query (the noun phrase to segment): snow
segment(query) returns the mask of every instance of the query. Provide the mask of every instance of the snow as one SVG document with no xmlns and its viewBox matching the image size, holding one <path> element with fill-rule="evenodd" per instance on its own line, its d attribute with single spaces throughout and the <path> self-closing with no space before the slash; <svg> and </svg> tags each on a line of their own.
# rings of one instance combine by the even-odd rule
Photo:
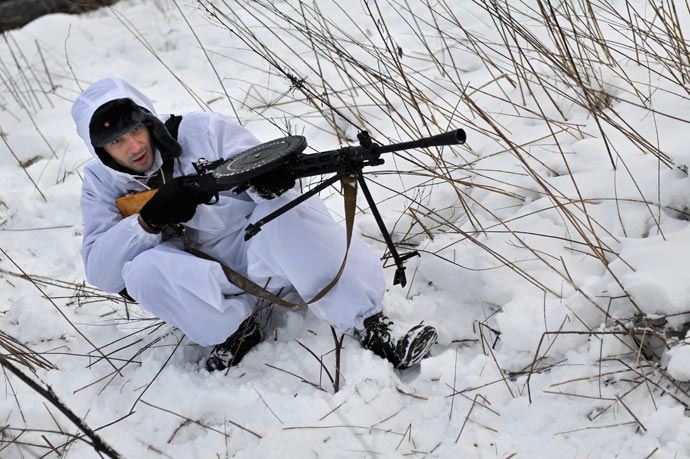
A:
<svg viewBox="0 0 690 459">
<path fill-rule="evenodd" d="M 672 349 L 667 353 L 670 358 L 668 362 L 667 370 L 672 377 L 680 381 L 690 381 L 690 345 L 681 345 Z"/>
<path fill-rule="evenodd" d="M 487 10 L 504 6 L 464 1 L 427 7 L 427 2 L 353 2 L 346 11 L 330 0 L 315 3 L 232 1 L 232 9 L 219 4 L 215 19 L 198 2 L 122 0 L 116 6 L 78 16 L 49 14 L 11 33 L 1 47 L 0 147 L 0 329 L 48 360 L 55 368 L 20 369 L 46 385 L 123 457 L 221 458 L 230 457 L 396 457 L 481 458 L 690 457 L 689 381 L 690 371 L 688 254 L 690 250 L 687 120 L 690 109 L 686 85 L 669 58 L 635 54 L 627 45 L 644 43 L 615 12 L 635 11 L 641 28 L 664 34 L 650 2 L 615 0 L 608 11 L 593 1 L 602 35 L 614 50 L 611 60 L 601 53 L 581 70 L 610 97 L 596 117 L 583 107 L 582 90 L 564 75 L 562 62 L 532 54 L 530 87 L 516 75 L 511 56 L 525 66 L 514 45 L 508 55 L 502 27 Z M 136 306 L 85 285 L 81 257 L 80 171 L 91 158 L 77 136 L 69 114 L 72 100 L 90 83 L 108 75 L 125 78 L 148 95 L 163 114 L 209 109 L 236 118 L 265 141 L 293 132 L 307 136 L 311 151 L 336 148 L 356 135 L 352 120 L 383 143 L 404 141 L 456 127 L 467 130 L 467 146 L 399 153 L 366 174 L 386 222 L 403 253 L 416 248 L 422 256 L 407 260 L 407 287 L 393 286 L 390 267 L 384 310 L 401 328 L 425 321 L 439 329 L 439 342 L 417 370 L 397 371 L 346 335 L 341 355 L 341 389 L 336 393 L 326 372 L 335 373 L 332 330 L 308 311 L 275 308 L 261 312 L 268 337 L 228 374 L 210 374 L 202 368 L 207 352 Z M 32 389 L 7 373 L 0 403 L 0 458 L 50 457 L 48 443 L 62 446 L 77 429 Z M 511 11 L 535 38 L 554 46 L 549 29 L 535 21 L 538 5 L 527 0 Z M 299 29 L 305 21 L 314 21 L 314 4 L 325 18 L 340 47 L 325 47 L 312 23 L 314 46 Z M 370 211 L 357 214 L 356 231 L 379 254 L 385 249 Z M 58 448 L 62 457 L 100 457 L 87 443 L 77 441 Z M 258 40 L 271 45 L 265 51 L 282 60 L 276 69 L 247 48 Z M 328 190 L 322 195 L 336 218 L 344 218 L 340 194 Z M 381 24 L 389 46 L 399 47 L 407 87 L 381 38 Z M 643 45 L 663 56 L 670 42 L 649 39 Z M 678 1 L 678 22 L 687 36 L 690 14 Z M 284 72 L 303 79 L 309 98 Z M 324 101 L 326 96 L 340 111 L 332 117 Z M 272 6 L 288 13 L 282 18 L 266 13 Z M 420 110 L 410 108 L 412 92 Z M 438 19 L 444 36 L 431 26 Z"/>
</svg>

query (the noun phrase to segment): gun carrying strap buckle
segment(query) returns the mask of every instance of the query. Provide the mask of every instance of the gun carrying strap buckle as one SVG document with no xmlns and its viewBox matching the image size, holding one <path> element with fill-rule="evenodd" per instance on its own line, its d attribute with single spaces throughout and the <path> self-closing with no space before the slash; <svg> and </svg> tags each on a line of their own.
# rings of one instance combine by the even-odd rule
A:
<svg viewBox="0 0 690 459">
<path fill-rule="evenodd" d="M 185 240 L 185 251 L 201 258 L 219 263 L 229 282 L 233 284 L 249 294 L 256 297 L 287 308 L 296 308 L 311 304 L 321 299 L 336 285 L 344 271 L 347 261 L 352 238 L 356 205 L 357 181 L 355 177 L 346 177 L 341 180 L 343 191 L 346 226 L 346 250 L 338 272 L 328 284 L 308 301 L 303 303 L 294 303 L 283 299 L 272 293 L 265 288 L 256 283 L 202 251 L 190 246 L 187 240 Z"/>
</svg>

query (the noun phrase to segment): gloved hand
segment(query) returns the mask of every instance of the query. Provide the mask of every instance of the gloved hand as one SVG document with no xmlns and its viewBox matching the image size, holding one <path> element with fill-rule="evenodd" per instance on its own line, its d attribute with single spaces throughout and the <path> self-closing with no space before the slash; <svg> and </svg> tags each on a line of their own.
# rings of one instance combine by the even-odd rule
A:
<svg viewBox="0 0 690 459">
<path fill-rule="evenodd" d="M 140 216 L 145 223 L 151 228 L 156 231 L 162 231 L 167 225 L 189 221 L 194 216 L 197 205 L 209 202 L 214 195 L 213 193 L 205 192 L 201 192 L 191 187 L 187 183 L 188 181 L 186 177 L 177 177 L 161 186 L 153 197 L 144 205 L 140 211 Z"/>
<path fill-rule="evenodd" d="M 295 179 L 286 168 L 280 167 L 258 176 L 251 179 L 249 183 L 263 199 L 269 200 L 280 196 L 288 190 L 294 187 L 296 183 Z"/>
</svg>

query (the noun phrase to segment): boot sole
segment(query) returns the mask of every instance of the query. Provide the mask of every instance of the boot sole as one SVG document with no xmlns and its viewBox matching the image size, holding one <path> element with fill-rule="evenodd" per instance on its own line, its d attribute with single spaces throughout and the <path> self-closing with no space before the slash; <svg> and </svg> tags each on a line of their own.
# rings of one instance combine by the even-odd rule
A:
<svg viewBox="0 0 690 459">
<path fill-rule="evenodd" d="M 408 345 L 405 338 L 398 343 L 400 351 L 401 361 L 395 368 L 402 369 L 410 368 L 417 365 L 426 357 L 427 357 L 432 346 L 437 341 L 438 335 L 436 329 L 427 325 L 417 325 L 411 329 L 405 337 L 410 341 Z"/>
</svg>

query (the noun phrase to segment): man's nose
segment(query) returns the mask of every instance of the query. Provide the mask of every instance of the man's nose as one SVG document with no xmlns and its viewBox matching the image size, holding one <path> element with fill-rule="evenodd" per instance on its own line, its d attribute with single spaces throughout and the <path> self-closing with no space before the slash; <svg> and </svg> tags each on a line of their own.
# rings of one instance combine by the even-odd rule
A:
<svg viewBox="0 0 690 459">
<path fill-rule="evenodd" d="M 127 148 L 127 152 L 131 153 L 135 153 L 139 150 L 139 146 L 133 136 L 129 134 L 125 134 L 123 137 L 123 141 L 124 141 Z"/>
</svg>

